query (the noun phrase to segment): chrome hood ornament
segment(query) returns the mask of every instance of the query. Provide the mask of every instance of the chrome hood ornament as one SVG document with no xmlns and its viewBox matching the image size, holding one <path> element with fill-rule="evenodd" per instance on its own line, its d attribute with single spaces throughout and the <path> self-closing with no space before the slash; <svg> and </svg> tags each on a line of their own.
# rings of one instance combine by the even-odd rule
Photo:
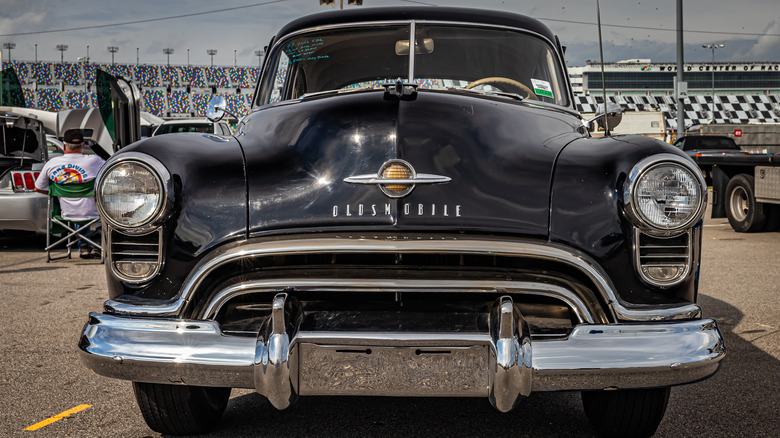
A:
<svg viewBox="0 0 780 438">
<path fill-rule="evenodd" d="M 387 196 L 391 198 L 400 198 L 409 194 L 417 184 L 433 184 L 446 183 L 452 180 L 450 177 L 428 174 L 418 174 L 408 162 L 398 159 L 394 159 L 384 163 L 376 174 L 367 174 L 348 177 L 344 178 L 344 182 L 352 184 L 373 184 L 378 185 L 381 191 Z"/>
</svg>

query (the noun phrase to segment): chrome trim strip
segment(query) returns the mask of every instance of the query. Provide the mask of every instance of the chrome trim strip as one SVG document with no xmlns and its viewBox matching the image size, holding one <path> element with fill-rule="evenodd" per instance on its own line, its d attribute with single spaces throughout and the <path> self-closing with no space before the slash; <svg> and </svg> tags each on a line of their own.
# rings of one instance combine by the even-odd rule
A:
<svg viewBox="0 0 780 438">
<path fill-rule="evenodd" d="M 710 319 L 652 324 L 584 324 L 576 326 L 569 337 L 563 339 L 528 341 L 523 358 L 530 358 L 531 366 L 528 375 L 532 382 L 531 391 L 590 390 L 656 387 L 689 383 L 709 377 L 716 372 L 725 354 L 722 337 L 714 321 Z M 255 371 L 264 360 L 256 357 L 258 339 L 251 337 L 226 336 L 221 333 L 219 324 L 211 321 L 132 318 L 93 313 L 82 331 L 79 347 L 82 362 L 95 373 L 109 377 L 149 383 L 184 383 L 191 385 L 255 388 Z M 397 348 L 407 346 L 431 347 L 486 346 L 495 351 L 496 346 L 489 333 L 405 333 L 347 332 L 291 332 L 289 374 L 295 381 L 299 361 L 316 360 L 295 354 L 303 343 L 327 346 L 350 345 Z M 285 397 L 294 396 L 282 385 Z M 485 370 L 488 376 L 494 371 Z M 286 378 L 286 371 L 279 378 Z M 278 385 L 284 381 L 273 381 Z"/>
<path fill-rule="evenodd" d="M 356 184 L 427 184 L 446 183 L 451 181 L 450 177 L 431 174 L 417 174 L 416 177 L 409 179 L 395 179 L 381 178 L 374 174 L 363 174 L 344 178 L 343 181 L 347 183 Z"/>
<path fill-rule="evenodd" d="M 249 243 L 238 247 L 220 248 L 212 257 L 202 260 L 189 275 L 176 299 L 161 306 L 138 305 L 128 302 L 109 300 L 103 305 L 108 313 L 167 317 L 177 317 L 186 306 L 194 292 L 211 272 L 223 265 L 240 259 L 263 256 L 314 253 L 392 253 L 399 252 L 424 254 L 439 253 L 462 254 L 479 254 L 501 256 L 524 256 L 561 262 L 581 271 L 593 282 L 612 313 L 610 319 L 627 322 L 662 321 L 701 318 L 701 309 L 697 304 L 691 304 L 662 308 L 655 305 L 628 307 L 621 303 L 608 276 L 598 265 L 587 256 L 556 244 L 539 244 L 523 241 L 502 241 L 469 239 L 413 240 L 381 240 L 366 238 L 322 237 L 307 239 L 273 240 Z"/>
<path fill-rule="evenodd" d="M 412 83 L 414 79 L 415 60 L 416 38 L 416 23 L 414 19 L 409 22 L 410 26 L 409 43 L 410 41 L 409 59 L 408 82 Z"/>
<path fill-rule="evenodd" d="M 433 293 L 459 291 L 457 292 L 519 293 L 555 298 L 565 303 L 572 310 L 579 321 L 585 323 L 608 322 L 600 307 L 588 306 L 575 293 L 562 287 L 540 283 L 494 280 L 382 280 L 376 279 L 342 280 L 311 278 L 313 279 L 283 279 L 259 280 L 237 284 L 216 293 L 205 310 L 195 315 L 195 319 L 213 320 L 226 302 L 238 296 L 260 292 L 271 292 L 291 289 L 298 291 L 342 292 L 346 293 L 361 292 L 399 292 L 420 291 Z"/>
</svg>

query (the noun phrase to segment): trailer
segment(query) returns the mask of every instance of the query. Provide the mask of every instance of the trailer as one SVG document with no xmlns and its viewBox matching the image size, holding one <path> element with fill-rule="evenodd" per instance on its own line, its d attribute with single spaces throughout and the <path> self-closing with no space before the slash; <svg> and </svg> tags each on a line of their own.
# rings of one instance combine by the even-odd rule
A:
<svg viewBox="0 0 780 438">
<path fill-rule="evenodd" d="M 718 135 L 731 137 L 741 149 L 751 154 L 773 154 L 780 153 L 780 124 L 774 123 L 770 123 L 728 124 L 712 123 L 699 126 L 693 129 L 689 129 L 686 135 Z"/>
<path fill-rule="evenodd" d="M 710 168 L 712 181 L 712 218 L 727 217 L 732 228 L 738 232 L 772 231 L 780 228 L 780 153 L 766 153 L 741 156 L 698 156 L 693 158 L 701 168 Z"/>
<path fill-rule="evenodd" d="M 650 137 L 665 141 L 667 140 L 666 127 L 662 112 L 658 111 L 624 111 L 622 114 L 620 125 L 611 129 L 612 135 L 637 134 Z M 595 113 L 582 113 L 582 117 L 587 120 L 591 120 L 595 117 Z M 603 127 L 599 127 L 597 131 L 592 133 L 594 137 L 603 136 L 604 132 Z"/>
</svg>

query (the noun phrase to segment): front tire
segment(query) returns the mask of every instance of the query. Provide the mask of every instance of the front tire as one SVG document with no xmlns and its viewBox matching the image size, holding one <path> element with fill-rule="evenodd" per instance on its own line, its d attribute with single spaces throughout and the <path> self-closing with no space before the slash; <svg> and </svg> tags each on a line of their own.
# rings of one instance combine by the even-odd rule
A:
<svg viewBox="0 0 780 438">
<path fill-rule="evenodd" d="M 201 434 L 211 429 L 219 420 L 226 407 L 232 388 L 217 388 L 194 386 L 157 384 L 133 382 L 134 392 L 143 417 L 149 427 L 153 430 L 164 434 L 181 435 Z"/>
<path fill-rule="evenodd" d="M 733 229 L 738 232 L 754 232 L 762 230 L 766 222 L 767 217 L 766 204 L 755 201 L 754 186 L 754 176 L 745 174 L 739 174 L 730 179 L 726 191 L 726 211 L 729 222 Z"/>
<path fill-rule="evenodd" d="M 670 388 L 661 388 L 603 391 L 583 391 L 581 395 L 585 412 L 598 437 L 649 437 L 653 435 L 661 422 L 667 407 L 670 392 Z"/>
</svg>

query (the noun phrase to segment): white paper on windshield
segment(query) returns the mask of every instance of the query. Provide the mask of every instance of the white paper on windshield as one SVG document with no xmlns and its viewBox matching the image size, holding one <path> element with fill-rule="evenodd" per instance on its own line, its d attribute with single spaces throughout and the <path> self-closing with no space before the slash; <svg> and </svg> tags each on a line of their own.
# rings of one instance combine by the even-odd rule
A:
<svg viewBox="0 0 780 438">
<path fill-rule="evenodd" d="M 552 98 L 554 97 L 550 83 L 547 81 L 532 78 L 531 80 L 533 85 L 534 91 L 535 94 L 541 96 Z"/>
</svg>

